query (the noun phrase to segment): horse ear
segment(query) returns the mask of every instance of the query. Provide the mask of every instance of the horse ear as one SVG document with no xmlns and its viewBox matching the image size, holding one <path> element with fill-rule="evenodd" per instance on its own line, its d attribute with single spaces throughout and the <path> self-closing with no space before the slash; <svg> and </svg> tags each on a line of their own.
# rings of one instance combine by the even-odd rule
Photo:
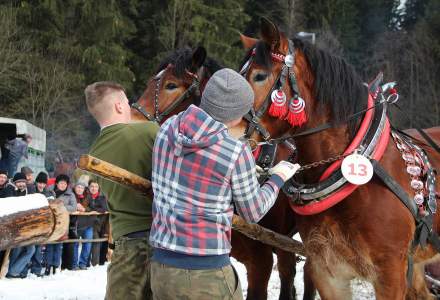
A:
<svg viewBox="0 0 440 300">
<path fill-rule="evenodd" d="M 203 64 L 204 63 L 207 56 L 207 52 L 205 48 L 201 46 L 200 46 L 196 48 L 192 55 L 192 69 L 193 71 L 197 71 Z"/>
<path fill-rule="evenodd" d="M 246 36 L 240 33 L 240 39 L 244 48 L 247 50 L 253 48 L 257 42 L 258 41 L 257 39 Z"/>
<path fill-rule="evenodd" d="M 264 17 L 263 16 L 260 20 L 260 34 L 263 41 L 270 45 L 272 50 L 277 50 L 280 44 L 280 34 L 277 26 L 268 19 Z"/>
</svg>

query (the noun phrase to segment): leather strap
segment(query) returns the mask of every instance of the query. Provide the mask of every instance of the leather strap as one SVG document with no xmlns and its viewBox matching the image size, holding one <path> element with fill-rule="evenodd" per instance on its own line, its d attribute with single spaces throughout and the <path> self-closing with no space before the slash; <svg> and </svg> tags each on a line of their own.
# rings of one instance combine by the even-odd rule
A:
<svg viewBox="0 0 440 300">
<path fill-rule="evenodd" d="M 424 139 L 428 142 L 431 147 L 439 153 L 440 153 L 440 146 L 436 144 L 436 143 L 424 130 L 420 128 L 416 128 L 416 129 Z"/>
<path fill-rule="evenodd" d="M 140 105 L 136 102 L 131 104 L 131 107 L 136 110 L 140 113 L 147 119 L 150 121 L 156 121 L 154 117 L 149 113 Z"/>
<path fill-rule="evenodd" d="M 378 161 L 372 159 L 371 162 L 373 166 L 375 175 L 379 177 L 386 186 L 397 196 L 408 209 L 416 220 L 418 220 L 418 209 L 414 201 L 410 199 L 407 193 L 403 189 L 400 184 L 395 181 L 388 173 L 379 163 Z"/>
<path fill-rule="evenodd" d="M 415 220 L 416 224 L 416 230 L 414 240 L 414 244 L 415 246 L 420 244 L 422 248 L 426 246 L 427 240 L 437 252 L 440 253 L 440 239 L 436 232 L 433 231 L 433 215 L 429 214 L 425 216 L 419 216 L 417 207 L 415 203 L 402 188 L 386 171 L 376 160 L 371 160 L 372 165 L 373 164 L 375 175 L 377 175 L 382 181 L 401 201 L 409 210 L 413 216 Z"/>
</svg>

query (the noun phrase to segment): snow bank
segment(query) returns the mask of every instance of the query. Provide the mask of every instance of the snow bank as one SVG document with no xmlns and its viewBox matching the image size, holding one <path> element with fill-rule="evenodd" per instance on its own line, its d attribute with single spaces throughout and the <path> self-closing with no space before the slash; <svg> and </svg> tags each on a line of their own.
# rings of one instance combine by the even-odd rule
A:
<svg viewBox="0 0 440 300">
<path fill-rule="evenodd" d="M 16 213 L 33 209 L 37 209 L 39 208 L 48 206 L 48 200 L 44 195 L 40 194 L 25 195 L 27 196 L 16 197 L 0 198 L 0 217 Z"/>
<path fill-rule="evenodd" d="M 0 280 L 0 300 L 38 300 L 42 299 L 51 300 L 57 300 L 61 299 L 66 300 L 74 299 L 87 300 L 100 300 L 104 299 L 106 283 L 106 270 L 107 266 L 98 266 L 90 268 L 86 271 L 64 271 L 58 274 L 41 278 L 31 275 L 24 279 L 8 279 Z M 374 292 L 370 284 L 359 281 L 352 281 L 352 286 L 354 293 L 353 300 L 368 300 L 375 299 Z M 276 256 L 274 256 L 275 263 L 273 271 L 270 278 L 268 296 L 268 300 L 277 300 L 279 295 L 280 287 L 280 283 L 276 266 Z M 297 263 L 297 273 L 295 279 L 295 285 L 297 292 L 297 299 L 302 299 L 303 291 L 303 266 L 304 262 Z M 238 271 L 245 298 L 246 297 L 247 283 L 245 266 L 233 259 L 232 258 L 233 265 Z"/>
</svg>

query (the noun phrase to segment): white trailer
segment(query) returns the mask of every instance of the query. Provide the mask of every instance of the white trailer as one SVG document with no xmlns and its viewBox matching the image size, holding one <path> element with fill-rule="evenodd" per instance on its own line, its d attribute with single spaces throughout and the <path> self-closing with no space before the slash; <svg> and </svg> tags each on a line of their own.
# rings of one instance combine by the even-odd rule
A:
<svg viewBox="0 0 440 300">
<path fill-rule="evenodd" d="M 16 136 L 21 136 L 28 134 L 32 136 L 32 140 L 28 148 L 28 159 L 23 157 L 19 163 L 18 170 L 23 166 L 29 166 L 33 171 L 35 176 L 41 171 L 47 172 L 45 166 L 46 142 L 46 131 L 34 125 L 27 121 L 19 119 L 0 117 L 0 142 L 4 142 L 8 138 Z"/>
</svg>

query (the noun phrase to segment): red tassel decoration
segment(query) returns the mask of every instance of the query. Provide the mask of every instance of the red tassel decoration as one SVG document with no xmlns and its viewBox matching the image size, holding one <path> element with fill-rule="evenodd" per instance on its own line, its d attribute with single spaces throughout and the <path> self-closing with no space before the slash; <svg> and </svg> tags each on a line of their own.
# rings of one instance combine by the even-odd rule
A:
<svg viewBox="0 0 440 300">
<path fill-rule="evenodd" d="M 306 121 L 307 123 L 307 116 L 305 110 L 305 102 L 302 98 L 298 97 L 295 97 L 291 99 L 289 106 L 289 112 L 285 119 L 293 126 L 302 126 Z"/>
<path fill-rule="evenodd" d="M 269 109 L 269 114 L 274 117 L 284 117 L 287 113 L 286 97 L 285 93 L 281 90 L 274 90 L 271 95 L 271 101 L 272 101 L 271 105 Z"/>
</svg>

